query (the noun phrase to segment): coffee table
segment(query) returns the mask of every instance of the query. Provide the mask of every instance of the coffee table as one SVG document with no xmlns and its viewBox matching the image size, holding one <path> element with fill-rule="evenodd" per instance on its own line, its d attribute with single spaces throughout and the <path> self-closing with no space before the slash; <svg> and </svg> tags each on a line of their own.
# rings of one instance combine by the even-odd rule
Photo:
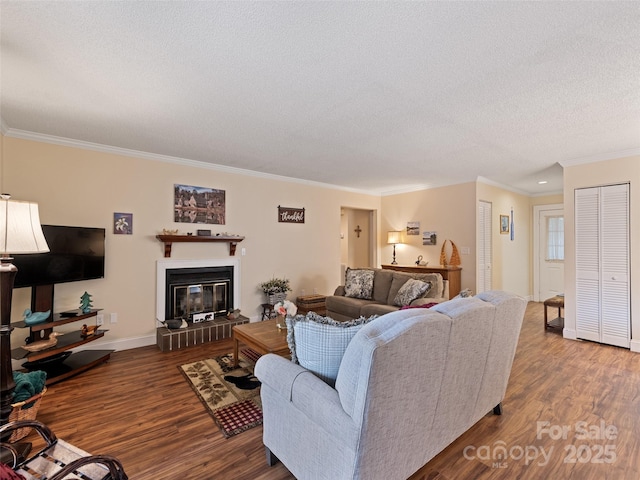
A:
<svg viewBox="0 0 640 480">
<path fill-rule="evenodd" d="M 234 343 L 234 366 L 238 366 L 239 356 L 239 343 L 241 342 L 262 355 L 269 353 L 273 353 L 282 356 L 289 356 L 290 352 L 287 341 L 287 329 L 277 329 L 277 318 L 265 321 L 235 325 L 232 329 L 232 335 Z"/>
</svg>

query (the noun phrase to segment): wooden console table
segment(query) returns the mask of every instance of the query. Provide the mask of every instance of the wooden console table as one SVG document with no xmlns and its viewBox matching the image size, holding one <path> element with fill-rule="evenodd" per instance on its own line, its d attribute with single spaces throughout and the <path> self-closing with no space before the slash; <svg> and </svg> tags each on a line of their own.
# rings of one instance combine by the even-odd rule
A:
<svg viewBox="0 0 640 480">
<path fill-rule="evenodd" d="M 448 280 L 449 284 L 449 297 L 452 298 L 459 294 L 461 290 L 461 267 L 453 266 L 445 266 L 447 267 L 439 266 L 435 267 L 425 266 L 412 266 L 390 265 L 382 265 L 383 269 L 393 270 L 410 273 L 440 273 L 444 280 Z"/>
</svg>

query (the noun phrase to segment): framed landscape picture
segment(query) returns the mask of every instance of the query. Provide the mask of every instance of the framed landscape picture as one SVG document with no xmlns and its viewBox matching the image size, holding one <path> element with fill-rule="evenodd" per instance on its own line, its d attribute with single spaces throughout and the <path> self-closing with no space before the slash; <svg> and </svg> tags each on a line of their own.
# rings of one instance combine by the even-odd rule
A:
<svg viewBox="0 0 640 480">
<path fill-rule="evenodd" d="M 211 188 L 176 184 L 174 187 L 174 221 L 180 223 L 190 223 L 215 224 L 224 225 L 226 220 L 225 215 L 226 202 L 225 197 L 225 191 Z"/>
</svg>

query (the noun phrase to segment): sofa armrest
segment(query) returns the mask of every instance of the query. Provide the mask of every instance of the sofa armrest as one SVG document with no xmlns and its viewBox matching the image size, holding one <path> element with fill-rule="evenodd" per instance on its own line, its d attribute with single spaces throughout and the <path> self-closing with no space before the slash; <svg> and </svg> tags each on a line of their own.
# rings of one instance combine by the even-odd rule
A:
<svg viewBox="0 0 640 480">
<path fill-rule="evenodd" d="M 280 356 L 273 354 L 267 354 L 259 358 L 255 366 L 254 374 L 261 382 L 268 385 L 285 401 L 291 401 L 293 386 L 298 376 L 305 374 L 314 375 L 304 368 Z"/>
<path fill-rule="evenodd" d="M 344 410 L 339 398 L 338 392 L 308 370 L 282 357 L 272 354 L 268 354 L 261 357 L 256 364 L 254 373 L 263 384 L 263 405 L 265 401 L 264 395 L 274 392 L 278 397 L 277 405 L 289 405 L 296 408 L 302 412 L 314 423 L 334 435 L 338 442 L 344 441 L 346 445 L 355 445 L 359 430 L 353 420 Z"/>
<path fill-rule="evenodd" d="M 334 292 L 334 296 L 345 296 L 346 291 L 344 285 L 339 285 Z"/>
</svg>

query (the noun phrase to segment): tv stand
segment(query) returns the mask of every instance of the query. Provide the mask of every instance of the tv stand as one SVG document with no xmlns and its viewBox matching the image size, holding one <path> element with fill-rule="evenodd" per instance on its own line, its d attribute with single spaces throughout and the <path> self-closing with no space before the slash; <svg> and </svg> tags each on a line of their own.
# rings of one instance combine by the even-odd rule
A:
<svg viewBox="0 0 640 480">
<path fill-rule="evenodd" d="M 55 383 L 82 372 L 108 360 L 113 350 L 87 350 L 71 353 L 70 350 L 103 337 L 107 330 L 97 330 L 94 334 L 85 336 L 78 327 L 76 331 L 68 332 L 58 337 L 55 346 L 36 352 L 30 352 L 20 347 L 11 350 L 12 358 L 19 360 L 24 358 L 28 361 L 22 366 L 29 370 L 44 370 L 47 374 L 47 385 Z M 15 323 L 13 327 L 22 328 L 29 328 L 31 342 L 48 339 L 54 328 L 69 323 L 84 321 L 85 323 L 97 316 L 100 309 L 93 309 L 87 313 L 83 313 L 78 310 L 74 310 L 75 315 L 70 315 L 71 312 L 63 312 L 53 315 L 46 321 L 38 324 L 29 326 L 22 322 Z M 32 287 L 32 311 L 38 311 L 53 310 L 53 285 Z"/>
</svg>

